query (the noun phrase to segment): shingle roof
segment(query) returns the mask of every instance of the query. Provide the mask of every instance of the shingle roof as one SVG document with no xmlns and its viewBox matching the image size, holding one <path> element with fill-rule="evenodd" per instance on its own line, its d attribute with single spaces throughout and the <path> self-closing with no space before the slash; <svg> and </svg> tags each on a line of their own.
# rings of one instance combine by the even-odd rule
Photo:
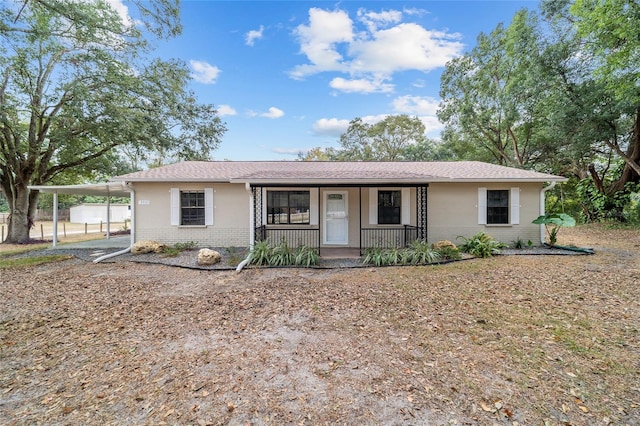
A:
<svg viewBox="0 0 640 426">
<path fill-rule="evenodd" d="M 559 176 L 475 161 L 447 162 L 313 162 L 291 161 L 192 161 L 178 163 L 115 177 L 114 181 L 147 182 L 190 182 L 287 183 L 347 183 L 360 184 L 385 182 L 390 183 L 421 183 L 451 181 L 523 181 L 536 182 L 563 181 L 567 179 Z"/>
</svg>

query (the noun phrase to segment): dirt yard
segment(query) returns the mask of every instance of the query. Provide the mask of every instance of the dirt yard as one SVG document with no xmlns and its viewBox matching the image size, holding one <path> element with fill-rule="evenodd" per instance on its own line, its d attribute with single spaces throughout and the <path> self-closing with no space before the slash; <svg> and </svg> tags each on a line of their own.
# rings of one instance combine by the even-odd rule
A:
<svg viewBox="0 0 640 426">
<path fill-rule="evenodd" d="M 0 269 L 0 424 L 235 424 L 293 424 L 544 425 L 639 425 L 640 419 L 640 230 L 609 230 L 600 226 L 561 230 L 560 243 L 596 248 L 595 256 L 501 256 L 485 260 L 475 259 L 437 266 L 319 270 L 297 269 L 250 269 L 238 274 L 226 271 L 199 271 L 159 265 L 121 262 L 97 265 L 76 259 L 25 269 Z"/>
</svg>

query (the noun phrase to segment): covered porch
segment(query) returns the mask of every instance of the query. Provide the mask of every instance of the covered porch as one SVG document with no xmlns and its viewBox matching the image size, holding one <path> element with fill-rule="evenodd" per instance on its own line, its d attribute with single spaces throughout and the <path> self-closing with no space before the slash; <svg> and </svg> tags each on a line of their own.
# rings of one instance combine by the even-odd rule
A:
<svg viewBox="0 0 640 426">
<path fill-rule="evenodd" d="M 369 248 L 403 248 L 418 240 L 427 240 L 427 183 L 396 184 L 359 184 L 289 185 L 264 183 L 259 185 L 251 185 L 253 211 L 252 222 L 255 242 L 267 240 L 274 244 L 284 241 L 291 247 L 306 246 L 316 248 L 322 258 L 359 257 Z"/>
</svg>

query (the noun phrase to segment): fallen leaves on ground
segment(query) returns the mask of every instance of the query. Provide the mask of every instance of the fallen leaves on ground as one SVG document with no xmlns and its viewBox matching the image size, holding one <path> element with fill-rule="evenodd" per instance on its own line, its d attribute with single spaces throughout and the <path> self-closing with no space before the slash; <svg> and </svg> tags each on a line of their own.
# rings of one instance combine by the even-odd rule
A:
<svg viewBox="0 0 640 426">
<path fill-rule="evenodd" d="M 253 269 L 242 272 L 202 271 L 126 262 L 97 265 L 78 260 L 0 272 L 0 422 L 7 424 L 41 423 L 52 424 L 407 424 L 631 424 L 639 417 L 640 315 L 640 231 L 582 227 L 564 230 L 560 242 L 597 248 L 594 256 L 507 256 L 435 266 L 336 270 Z"/>
</svg>

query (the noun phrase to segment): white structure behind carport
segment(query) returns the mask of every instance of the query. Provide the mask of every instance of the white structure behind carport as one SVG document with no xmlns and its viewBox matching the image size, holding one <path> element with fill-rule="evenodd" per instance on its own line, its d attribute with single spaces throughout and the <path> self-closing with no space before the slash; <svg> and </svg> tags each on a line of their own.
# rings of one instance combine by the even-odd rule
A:
<svg viewBox="0 0 640 426">
<path fill-rule="evenodd" d="M 32 190 L 37 190 L 44 193 L 53 193 L 53 247 L 57 247 L 57 242 L 58 202 L 58 194 L 86 195 L 103 196 L 107 198 L 107 239 L 110 238 L 110 215 L 109 211 L 110 197 L 127 197 L 131 198 L 131 245 L 135 241 L 134 236 L 134 227 L 133 202 L 134 192 L 127 186 L 125 182 L 110 182 L 106 183 L 73 185 L 49 186 L 28 186 Z"/>
</svg>

